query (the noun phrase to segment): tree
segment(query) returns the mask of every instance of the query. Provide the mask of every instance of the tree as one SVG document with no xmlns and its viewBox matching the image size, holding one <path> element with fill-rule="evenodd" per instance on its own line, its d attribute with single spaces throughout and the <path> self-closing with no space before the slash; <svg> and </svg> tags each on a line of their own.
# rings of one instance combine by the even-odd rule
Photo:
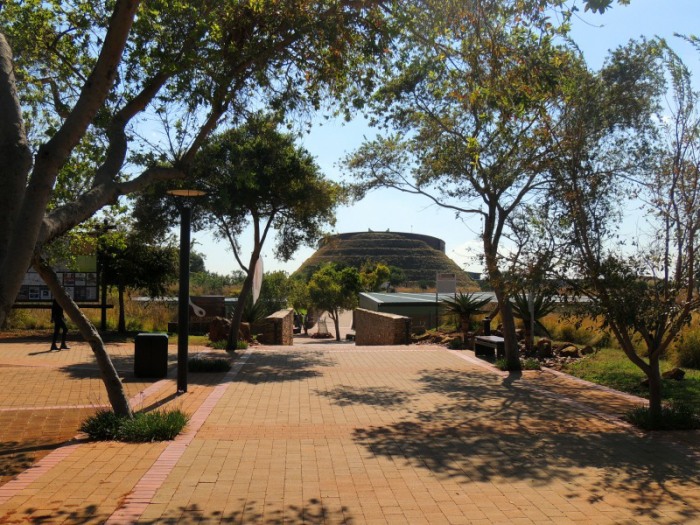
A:
<svg viewBox="0 0 700 525">
<path fill-rule="evenodd" d="M 237 262 L 246 275 L 233 316 L 228 346 L 235 349 L 244 306 L 253 286 L 253 275 L 263 247 L 271 231 L 276 231 L 276 258 L 287 261 L 302 244 L 313 244 L 323 233 L 323 227 L 335 221 L 335 209 L 342 197 L 341 186 L 324 178 L 310 154 L 296 145 L 292 135 L 279 133 L 275 120 L 259 115 L 252 118 L 245 124 L 215 137 L 200 151 L 194 171 L 194 175 L 207 175 L 207 182 L 213 189 L 207 207 L 208 220 L 220 237 L 227 240 Z M 241 257 L 239 239 L 247 225 L 252 225 L 253 249 L 246 264 Z"/>
<path fill-rule="evenodd" d="M 375 263 L 365 262 L 360 269 L 360 278 L 363 290 L 371 292 L 379 291 L 382 289 L 386 289 L 386 284 L 390 282 L 392 271 L 390 267 L 382 263 Z"/>
<path fill-rule="evenodd" d="M 525 202 L 545 187 L 548 174 L 545 163 L 547 156 L 550 112 L 561 93 L 561 85 L 580 60 L 571 50 L 554 44 L 559 32 L 542 10 L 542 2 L 487 0 L 476 2 L 428 2 L 431 8 L 409 13 L 410 37 L 402 41 L 392 72 L 375 96 L 382 120 L 396 132 L 366 143 L 346 160 L 346 167 L 363 182 L 355 186 L 359 195 L 380 186 L 424 196 L 439 206 L 455 211 L 456 216 L 473 215 L 481 218 L 484 262 L 489 279 L 497 298 L 504 332 L 506 358 L 510 369 L 519 369 L 520 365 L 508 281 L 501 246 L 511 218 Z"/>
<path fill-rule="evenodd" d="M 48 276 L 40 254 L 46 245 L 120 197 L 143 189 L 153 182 L 183 178 L 200 146 L 231 110 L 237 113 L 252 99 L 280 110 L 319 108 L 325 95 L 337 95 L 341 101 L 360 100 L 356 94 L 370 83 L 373 69 L 368 64 L 382 57 L 391 28 L 383 23 L 382 0 L 299 2 L 222 2 L 215 0 L 173 2 L 126 0 L 107 2 L 11 0 L 0 6 L 0 165 L 0 317 L 0 326 L 4 325 L 26 271 L 32 262 Z M 49 279 L 51 291 L 102 360 L 109 359 L 99 336 L 54 280 Z M 168 139 L 162 149 L 139 139 L 139 127 L 156 117 L 162 120 Z M 48 204 L 57 179 L 71 184 L 80 193 L 54 209 Z M 103 379 L 108 389 L 120 387 L 116 372 L 105 366 Z M 123 391 L 110 393 L 110 400 L 121 396 L 120 411 L 130 413 Z M 139 164 L 127 166 L 128 156 Z"/>
<path fill-rule="evenodd" d="M 262 303 L 265 307 L 267 316 L 277 311 L 288 308 L 289 303 L 290 287 L 289 277 L 285 271 L 274 271 L 272 272 L 266 272 L 263 279 L 258 302 Z"/>
<path fill-rule="evenodd" d="M 443 301 L 444 308 L 449 312 L 456 315 L 459 319 L 459 323 L 463 336 L 463 341 L 467 342 L 469 337 L 468 333 L 472 330 L 471 323 L 471 316 L 485 312 L 481 309 L 490 302 L 490 298 L 478 298 L 475 294 L 469 293 L 465 294 L 460 292 L 453 298 L 448 298 Z"/>
<path fill-rule="evenodd" d="M 355 267 L 347 267 L 341 268 L 333 263 L 327 263 L 312 275 L 308 284 L 308 291 L 311 303 L 320 311 L 326 311 L 334 322 L 336 340 L 340 341 L 339 318 L 341 310 L 352 310 L 358 305 L 359 295 L 362 289 L 360 275 Z"/>
<path fill-rule="evenodd" d="M 102 240 L 108 239 L 112 242 L 101 242 L 98 251 L 101 267 L 105 274 L 106 283 L 111 286 L 116 286 L 118 292 L 119 312 L 118 329 L 119 333 L 126 333 L 124 296 L 127 289 L 143 289 L 152 297 L 161 297 L 165 295 L 167 285 L 176 281 L 178 268 L 178 255 L 177 248 L 170 246 L 158 246 L 147 244 L 143 238 L 136 232 L 123 232 L 117 237 L 113 235 Z"/>
<path fill-rule="evenodd" d="M 553 229 L 568 249 L 565 262 L 573 291 L 588 298 L 582 305 L 588 313 L 602 317 L 628 358 L 644 372 L 649 382 L 649 407 L 652 424 L 657 426 L 661 419 L 662 397 L 659 359 L 700 307 L 700 295 L 697 285 L 697 239 L 700 226 L 700 180 L 698 148 L 700 144 L 700 116 L 697 109 L 700 95 L 693 90 L 689 71 L 662 42 L 633 43 L 615 53 L 601 74 L 584 82 L 577 82 L 562 118 L 553 168 L 556 172 L 554 201 L 558 207 Z M 645 201 L 648 236 L 636 238 L 632 246 L 625 246 L 618 234 L 622 207 L 630 195 Z M 672 84 L 672 95 L 675 105 L 665 118 L 658 114 L 658 101 L 664 92 L 660 68 L 665 62 Z"/>
</svg>

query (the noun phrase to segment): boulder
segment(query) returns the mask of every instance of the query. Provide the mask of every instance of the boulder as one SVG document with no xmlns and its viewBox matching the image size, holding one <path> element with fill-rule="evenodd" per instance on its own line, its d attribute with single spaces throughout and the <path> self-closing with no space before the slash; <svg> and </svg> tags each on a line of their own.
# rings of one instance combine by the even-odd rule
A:
<svg viewBox="0 0 700 525">
<path fill-rule="evenodd" d="M 582 356 L 591 355 L 597 352 L 596 351 L 592 346 L 588 345 L 586 346 L 579 351 Z"/>
<path fill-rule="evenodd" d="M 562 345 L 558 346 L 556 350 L 556 354 L 561 357 L 577 358 L 580 357 L 579 350 L 573 343 L 565 343 Z"/>
<path fill-rule="evenodd" d="M 210 323 L 209 328 L 209 339 L 214 342 L 225 340 L 227 340 L 230 329 L 231 324 L 230 320 L 222 317 L 214 317 Z"/>
<path fill-rule="evenodd" d="M 674 368 L 670 370 L 662 373 L 662 378 L 666 379 L 670 379 L 679 381 L 684 379 L 685 371 L 679 368 Z"/>
<path fill-rule="evenodd" d="M 552 345 L 552 341 L 546 338 L 542 338 L 536 343 L 536 347 L 537 357 L 540 359 L 544 359 L 553 357 Z"/>
</svg>

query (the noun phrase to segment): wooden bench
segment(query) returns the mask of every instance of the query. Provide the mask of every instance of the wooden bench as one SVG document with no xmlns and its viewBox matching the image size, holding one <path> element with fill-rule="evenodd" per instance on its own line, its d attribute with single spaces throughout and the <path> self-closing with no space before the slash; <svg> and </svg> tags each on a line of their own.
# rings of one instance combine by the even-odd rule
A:
<svg viewBox="0 0 700 525">
<path fill-rule="evenodd" d="M 475 355 L 479 355 L 492 354 L 495 350 L 496 357 L 501 358 L 505 356 L 504 342 L 504 338 L 499 336 L 490 336 L 476 336 L 474 342 L 474 349 Z"/>
</svg>

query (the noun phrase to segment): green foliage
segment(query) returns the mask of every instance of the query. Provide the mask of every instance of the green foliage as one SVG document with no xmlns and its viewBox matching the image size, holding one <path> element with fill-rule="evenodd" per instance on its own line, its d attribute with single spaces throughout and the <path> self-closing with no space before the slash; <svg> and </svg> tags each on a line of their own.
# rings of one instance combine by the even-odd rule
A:
<svg viewBox="0 0 700 525">
<path fill-rule="evenodd" d="M 184 429 L 190 417 L 179 410 L 157 410 L 149 412 L 141 412 L 134 414 L 133 418 L 118 416 L 112 411 L 100 410 L 94 415 L 86 419 L 82 424 L 80 430 L 96 440 L 112 440 L 130 442 L 147 442 L 172 440 Z"/>
<path fill-rule="evenodd" d="M 495 361 L 494 366 L 502 371 L 509 371 L 516 372 L 522 370 L 523 365 L 523 361 L 518 361 L 518 365 L 514 367 L 509 366 L 508 360 L 504 358 L 500 358 Z"/>
<path fill-rule="evenodd" d="M 540 370 L 541 368 L 540 362 L 537 359 L 533 358 L 529 358 L 521 360 L 521 365 L 523 370 Z"/>
<path fill-rule="evenodd" d="M 648 397 L 649 389 L 641 385 L 645 377 L 644 373 L 628 359 L 621 349 L 603 348 L 595 354 L 568 364 L 564 367 L 566 372 L 580 378 L 618 390 L 643 397 Z M 662 396 L 664 400 L 676 403 L 683 403 L 693 406 L 700 406 L 700 371 L 694 370 L 686 370 L 685 378 L 681 381 L 663 380 Z M 661 360 L 661 372 L 672 369 L 673 364 L 667 361 Z"/>
<path fill-rule="evenodd" d="M 675 365 L 679 367 L 685 367 L 700 370 L 700 329 L 695 328 L 684 333 L 671 352 L 672 360 Z"/>
<path fill-rule="evenodd" d="M 359 272 L 353 267 L 342 268 L 332 263 L 328 263 L 313 274 L 308 285 L 309 297 L 314 307 L 321 311 L 337 312 L 342 309 L 349 310 L 355 308 L 358 303 L 358 295 L 361 290 L 361 284 Z"/>
<path fill-rule="evenodd" d="M 206 345 L 214 349 L 227 350 L 227 340 L 223 339 L 225 340 L 215 341 L 216 342 L 210 341 Z M 238 340 L 236 344 L 236 350 L 244 350 L 248 348 L 248 343 L 242 340 Z"/>
<path fill-rule="evenodd" d="M 263 279 L 258 300 L 259 302 L 264 304 L 268 315 L 277 311 L 288 308 L 290 291 L 290 280 L 286 272 L 282 271 L 274 271 L 272 272 L 266 272 Z"/>
<path fill-rule="evenodd" d="M 272 313 L 268 309 L 268 305 L 262 302 L 258 301 L 253 305 L 252 298 L 249 298 L 246 302 L 244 307 L 242 320 L 251 324 L 260 321 Z"/>
<path fill-rule="evenodd" d="M 167 286 L 177 280 L 178 260 L 178 252 L 176 247 L 151 245 L 136 231 L 130 231 L 118 230 L 100 238 L 98 249 L 98 260 L 106 275 L 107 284 L 123 289 L 128 288 L 136 288 L 145 290 L 151 297 L 160 297 L 165 295 Z"/>
<path fill-rule="evenodd" d="M 586 345 L 591 343 L 593 339 L 593 335 L 589 329 L 576 326 L 576 323 L 559 323 L 552 333 L 552 337 L 558 341 L 569 342 L 576 344 Z"/>
<path fill-rule="evenodd" d="M 204 357 L 198 354 L 189 358 L 188 361 L 188 371 L 193 373 L 202 372 L 207 373 L 226 372 L 231 369 L 231 364 L 229 360 L 225 358 L 216 358 Z"/>
<path fill-rule="evenodd" d="M 391 269 L 386 265 L 382 263 L 373 263 L 367 260 L 360 269 L 360 277 L 363 290 L 369 292 L 377 292 L 382 290 L 386 290 L 385 284 L 388 283 L 391 276 Z"/>
<path fill-rule="evenodd" d="M 215 136 L 203 147 L 196 159 L 193 175 L 196 179 L 205 180 L 211 191 L 206 203 L 207 219 L 221 237 L 232 243 L 232 249 L 237 249 L 237 240 L 247 225 L 253 223 L 256 231 L 255 247 L 261 247 L 271 226 L 277 231 L 276 258 L 287 261 L 302 244 L 312 245 L 322 235 L 325 224 L 334 224 L 336 207 L 343 198 L 342 189 L 338 184 L 325 178 L 310 153 L 296 144 L 294 136 L 280 132 L 276 121 L 271 116 L 253 115 L 242 125 Z"/>
<path fill-rule="evenodd" d="M 550 294 L 543 290 L 536 290 L 532 295 L 534 324 L 535 328 L 535 335 L 544 335 L 551 337 L 547 329 L 540 320 L 541 319 L 555 310 L 557 303 Z M 511 297 L 511 301 L 514 316 L 523 321 L 525 327 L 529 332 L 531 320 L 529 294 L 524 291 L 520 291 Z"/>
<path fill-rule="evenodd" d="M 509 368 L 507 360 L 504 358 L 500 358 L 495 361 L 494 366 L 502 371 L 534 370 L 540 370 L 541 368 L 540 364 L 538 360 L 533 358 L 520 359 L 519 364 L 520 362 L 519 368 Z"/>
<path fill-rule="evenodd" d="M 454 298 L 450 298 L 443 300 L 442 307 L 447 311 L 459 317 L 461 331 L 466 332 L 472 329 L 471 324 L 471 316 L 486 312 L 481 309 L 490 302 L 490 298 L 481 298 L 472 293 L 466 293 L 458 292 Z"/>
<path fill-rule="evenodd" d="M 626 418 L 629 422 L 638 427 L 645 430 L 685 430 L 700 429 L 700 410 L 684 403 L 673 403 L 662 407 L 660 419 L 654 420 L 651 415 L 648 407 L 644 406 L 635 408 L 626 414 Z"/>
</svg>

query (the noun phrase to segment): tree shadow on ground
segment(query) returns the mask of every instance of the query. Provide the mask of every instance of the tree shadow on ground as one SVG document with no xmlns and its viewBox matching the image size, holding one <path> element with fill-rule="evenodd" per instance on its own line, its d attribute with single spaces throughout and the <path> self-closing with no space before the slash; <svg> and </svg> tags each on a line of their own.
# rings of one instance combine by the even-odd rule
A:
<svg viewBox="0 0 700 525">
<path fill-rule="evenodd" d="M 53 443 L 21 442 L 15 441 L 0 442 L 0 485 L 3 481 L 7 481 L 18 474 L 32 466 L 37 452 L 50 451 L 58 447 L 60 445 Z"/>
<path fill-rule="evenodd" d="M 316 499 L 310 499 L 303 506 L 289 505 L 282 508 L 277 508 L 271 504 L 263 506 L 254 501 L 240 500 L 241 509 L 225 513 L 220 511 L 201 508 L 197 505 L 181 506 L 177 510 L 155 519 L 140 519 L 137 523 L 150 525 L 159 524 L 167 525 L 184 524 L 202 524 L 255 523 L 267 525 L 307 524 L 312 525 L 351 525 L 354 521 L 346 506 L 331 510 Z M 24 510 L 24 522 L 36 524 L 54 523 L 58 522 L 75 524 L 104 523 L 110 516 L 101 512 L 97 506 L 89 505 L 84 508 L 72 510 L 61 508 L 49 512 L 31 508 Z"/>
<path fill-rule="evenodd" d="M 252 354 L 249 359 L 234 380 L 234 382 L 244 382 L 253 384 L 298 381 L 323 375 L 318 368 L 335 366 L 336 362 L 322 352 L 308 351 L 299 352 L 295 351 L 266 351 Z"/>
<path fill-rule="evenodd" d="M 700 503 L 697 498 L 697 488 L 700 484 L 700 461 L 685 449 L 629 430 L 573 410 L 570 405 L 556 402 L 512 378 L 508 380 L 461 371 L 443 369 L 422 372 L 419 379 L 424 393 L 443 394 L 444 400 L 433 409 L 413 412 L 414 420 L 355 430 L 353 438 L 376 456 L 402 458 L 413 467 L 426 468 L 436 475 L 467 483 L 473 481 L 504 483 L 524 481 L 536 487 L 545 487 L 554 482 L 564 482 L 571 498 L 582 498 L 591 503 L 604 500 L 611 494 L 624 498 L 633 513 L 658 518 L 660 507 L 671 508 L 686 519 L 700 519 Z"/>
<path fill-rule="evenodd" d="M 333 389 L 324 391 L 315 391 L 319 395 L 331 399 L 336 405 L 341 406 L 358 405 L 358 404 L 382 407 L 388 409 L 403 406 L 409 401 L 411 394 L 400 390 L 382 387 L 365 387 L 361 388 L 345 385 L 341 385 Z"/>
</svg>

